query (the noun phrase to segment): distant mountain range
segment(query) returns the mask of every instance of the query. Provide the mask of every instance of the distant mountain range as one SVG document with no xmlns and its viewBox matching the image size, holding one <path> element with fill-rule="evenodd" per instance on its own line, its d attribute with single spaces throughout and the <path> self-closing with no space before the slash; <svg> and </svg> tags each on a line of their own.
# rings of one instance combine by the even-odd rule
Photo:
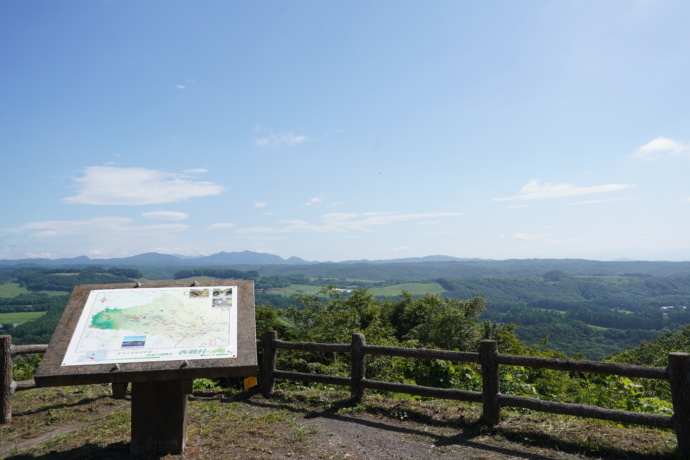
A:
<svg viewBox="0 0 690 460">
<path fill-rule="evenodd" d="M 239 252 L 221 252 L 207 256 L 193 257 L 155 253 L 147 253 L 125 258 L 95 259 L 83 256 L 73 258 L 51 259 L 41 258 L 13 260 L 0 260 L 0 268 L 12 269 L 24 266 L 81 268 L 91 266 L 136 268 L 143 272 L 151 279 L 168 279 L 181 269 L 209 267 L 232 267 L 242 270 L 258 270 L 262 276 L 300 274 L 310 277 L 380 280 L 425 279 L 495 276 L 539 276 L 554 269 L 574 275 L 601 275 L 690 276 L 690 261 L 681 262 L 647 261 L 602 261 L 579 259 L 519 259 L 499 260 L 455 257 L 439 255 L 385 260 L 354 260 L 339 262 L 325 262 L 307 261 L 297 257 L 283 258 L 272 254 L 243 251 Z"/>
<path fill-rule="evenodd" d="M 164 254 L 152 252 L 124 258 L 98 259 L 92 259 L 86 256 L 82 256 L 71 258 L 51 259 L 43 258 L 17 259 L 13 260 L 9 259 L 0 260 L 0 266 L 33 265 L 45 266 L 86 265 L 115 266 L 209 266 L 232 265 L 297 265 L 316 264 L 324 262 L 307 261 L 298 257 L 292 257 L 285 259 L 279 256 L 265 253 L 259 253 L 246 250 L 241 252 L 220 252 L 212 255 L 194 257 Z M 357 260 L 338 262 L 342 264 L 364 264 L 438 262 L 473 260 L 440 255 L 432 256 L 383 260 Z"/>
</svg>

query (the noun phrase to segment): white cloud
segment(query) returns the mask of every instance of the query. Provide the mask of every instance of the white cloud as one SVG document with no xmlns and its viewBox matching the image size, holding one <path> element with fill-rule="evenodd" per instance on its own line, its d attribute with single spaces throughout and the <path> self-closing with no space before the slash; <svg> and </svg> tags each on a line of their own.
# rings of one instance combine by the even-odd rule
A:
<svg viewBox="0 0 690 460">
<path fill-rule="evenodd" d="M 254 200 L 253 205 L 255 208 L 263 208 L 267 206 L 268 204 L 268 202 L 264 201 L 255 201 Z"/>
<path fill-rule="evenodd" d="M 238 229 L 237 232 L 241 234 L 257 234 L 302 232 L 310 232 L 321 233 L 354 231 L 373 232 L 372 227 L 414 220 L 434 219 L 444 217 L 458 216 L 464 214 L 459 212 L 437 213 L 403 214 L 398 214 L 387 212 L 369 212 L 367 213 L 332 213 L 324 215 L 320 224 L 314 224 L 301 220 L 293 220 L 281 221 L 284 225 L 280 227 L 257 227 Z"/>
<path fill-rule="evenodd" d="M 296 135 L 291 132 L 275 133 L 271 132 L 269 136 L 267 137 L 256 140 L 255 143 L 258 146 L 290 146 L 300 144 L 310 140 L 310 137 L 305 135 Z"/>
<path fill-rule="evenodd" d="M 133 219 L 122 217 L 101 217 L 78 221 L 48 221 L 28 223 L 18 229 L 32 231 L 31 236 L 38 237 L 84 237 L 89 240 L 93 235 L 106 239 L 116 236 L 124 236 L 133 237 L 145 234 L 149 237 L 154 237 L 163 233 L 179 232 L 188 229 L 188 224 L 161 224 L 145 226 L 134 226 L 130 225 Z"/>
<path fill-rule="evenodd" d="M 408 246 L 402 246 L 393 248 L 391 249 L 395 252 L 405 251 L 409 251 L 413 249 L 412 248 Z"/>
<path fill-rule="evenodd" d="M 146 212 L 141 214 L 145 218 L 156 220 L 175 221 L 184 220 L 189 217 L 189 213 L 170 211 L 154 211 L 150 212 Z"/>
<path fill-rule="evenodd" d="M 569 203 L 571 205 L 586 205 L 604 203 L 622 201 L 624 201 L 632 199 L 632 197 L 623 197 L 619 198 L 608 199 L 596 200 L 584 201 Z"/>
<path fill-rule="evenodd" d="M 304 206 L 310 206 L 325 201 L 329 199 L 329 197 L 320 195 L 312 198 L 305 203 L 304 202 Z"/>
<path fill-rule="evenodd" d="M 187 87 L 183 85 L 176 85 L 174 86 L 178 89 L 184 89 Z"/>
<path fill-rule="evenodd" d="M 236 224 L 229 222 L 225 222 L 221 223 L 217 223 L 213 224 L 208 228 L 213 230 L 218 229 L 228 229 L 233 228 L 237 225 Z"/>
<path fill-rule="evenodd" d="M 521 240 L 527 240 L 531 241 L 536 240 L 543 240 L 547 239 L 551 235 L 547 234 L 536 234 L 521 233 L 513 235 L 513 239 L 514 238 Z"/>
<path fill-rule="evenodd" d="M 690 143 L 678 141 L 664 137 L 658 137 L 635 150 L 631 155 L 632 157 L 650 160 L 654 160 L 667 158 L 684 155 L 690 155 Z"/>
<path fill-rule="evenodd" d="M 74 180 L 79 184 L 78 195 L 61 199 L 68 203 L 99 205 L 143 205 L 158 204 L 184 201 L 192 198 L 220 194 L 224 188 L 209 182 L 197 181 L 189 174 L 172 173 L 140 167 L 91 166 L 85 169 L 82 176 Z"/>
<path fill-rule="evenodd" d="M 559 198 L 599 193 L 604 193 L 628 189 L 633 186 L 629 184 L 609 184 L 596 186 L 582 187 L 577 187 L 571 184 L 564 183 L 558 184 L 546 183 L 542 184 L 535 180 L 531 180 L 520 189 L 520 194 L 509 197 L 495 198 L 494 201 L 518 201 L 551 198 Z"/>
<path fill-rule="evenodd" d="M 332 134 L 346 133 L 344 132 L 347 132 L 343 129 L 338 128 L 336 129 L 330 130 L 324 133 L 324 136 L 328 136 Z"/>
</svg>

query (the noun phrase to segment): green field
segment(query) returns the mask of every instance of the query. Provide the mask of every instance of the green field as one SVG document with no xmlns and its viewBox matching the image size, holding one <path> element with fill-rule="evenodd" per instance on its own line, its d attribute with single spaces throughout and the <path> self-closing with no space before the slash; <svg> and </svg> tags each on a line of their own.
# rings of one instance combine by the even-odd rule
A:
<svg viewBox="0 0 690 460">
<path fill-rule="evenodd" d="M 44 315 L 47 312 L 41 311 L 43 312 L 28 312 L 6 313 L 0 313 L 0 324 L 23 323 L 36 319 Z"/>
<path fill-rule="evenodd" d="M 16 283 L 12 282 L 8 282 L 0 284 L 0 298 L 5 298 L 14 297 L 21 294 L 28 294 L 32 292 L 20 286 Z M 50 296 L 65 295 L 70 293 L 63 291 L 40 291 L 41 293 L 46 294 Z"/>
<path fill-rule="evenodd" d="M 284 296 L 318 294 L 321 288 L 320 286 L 308 285 L 302 285 L 294 284 L 286 288 L 283 288 L 276 290 L 267 291 L 268 293 L 284 295 Z"/>
<path fill-rule="evenodd" d="M 0 297 L 14 297 L 20 294 L 25 294 L 31 292 L 26 289 L 19 286 L 19 284 L 12 282 L 7 282 L 0 285 Z"/>
<path fill-rule="evenodd" d="M 437 283 L 404 283 L 391 286 L 376 288 L 371 288 L 367 291 L 376 296 L 396 296 L 401 295 L 402 291 L 406 291 L 412 295 L 440 294 L 446 291 Z"/>
</svg>

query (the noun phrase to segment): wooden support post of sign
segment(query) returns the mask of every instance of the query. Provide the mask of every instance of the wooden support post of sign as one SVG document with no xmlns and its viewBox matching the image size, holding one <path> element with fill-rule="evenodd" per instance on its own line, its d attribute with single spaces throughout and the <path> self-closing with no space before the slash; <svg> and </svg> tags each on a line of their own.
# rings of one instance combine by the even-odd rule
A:
<svg viewBox="0 0 690 460">
<path fill-rule="evenodd" d="M 174 380 L 170 381 L 132 382 L 131 431 L 131 453 L 136 456 L 144 454 L 153 455 L 182 454 L 186 438 L 186 412 L 187 394 L 192 393 L 192 380 Z"/>
</svg>

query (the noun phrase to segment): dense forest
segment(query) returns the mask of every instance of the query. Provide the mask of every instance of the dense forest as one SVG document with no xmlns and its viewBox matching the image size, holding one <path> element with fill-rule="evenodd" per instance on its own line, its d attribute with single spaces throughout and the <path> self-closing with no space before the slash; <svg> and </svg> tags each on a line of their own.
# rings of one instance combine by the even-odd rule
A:
<svg viewBox="0 0 690 460">
<path fill-rule="evenodd" d="M 464 300 L 481 297 L 486 304 L 479 317 L 479 321 L 490 321 L 497 324 L 510 324 L 518 339 L 531 346 L 543 344 L 568 356 L 578 356 L 593 359 L 603 359 L 615 353 L 632 348 L 643 342 L 677 330 L 690 321 L 690 275 L 659 276 L 648 273 L 624 273 L 616 275 L 575 274 L 553 269 L 537 275 L 519 276 L 480 276 L 455 278 L 411 279 L 393 277 L 400 267 L 420 264 L 390 264 L 392 272 L 382 279 L 309 277 L 302 273 L 284 274 L 264 274 L 257 270 L 242 270 L 224 267 L 195 268 L 178 270 L 170 276 L 175 279 L 193 279 L 197 277 L 251 279 L 255 281 L 256 304 L 284 311 L 293 308 L 301 308 L 300 296 L 291 291 L 291 285 L 314 286 L 313 292 L 326 284 L 342 290 L 341 296 L 346 299 L 352 289 L 377 289 L 388 286 L 402 286 L 397 295 L 377 297 L 377 301 L 398 301 L 405 295 L 400 292 L 410 285 L 436 285 L 443 298 Z M 31 293 L 8 298 L 0 298 L 0 312 L 53 311 L 56 307 L 43 292 L 50 291 L 70 292 L 75 284 L 89 284 L 146 281 L 145 275 L 137 269 L 112 267 L 102 268 L 92 266 L 80 269 L 72 268 L 19 267 L 0 269 L 0 281 L 17 283 Z M 25 343 L 24 335 L 50 337 L 52 316 L 47 315 L 10 331 L 17 339 Z M 536 266 L 553 268 L 554 263 L 538 262 Z M 661 273 L 667 273 L 674 265 L 661 265 Z M 622 265 L 616 267 L 644 268 L 648 265 Z M 381 271 L 387 264 L 368 264 Z M 508 271 L 513 265 L 507 262 L 502 271 Z M 581 267 L 573 261 L 572 266 Z"/>
</svg>

